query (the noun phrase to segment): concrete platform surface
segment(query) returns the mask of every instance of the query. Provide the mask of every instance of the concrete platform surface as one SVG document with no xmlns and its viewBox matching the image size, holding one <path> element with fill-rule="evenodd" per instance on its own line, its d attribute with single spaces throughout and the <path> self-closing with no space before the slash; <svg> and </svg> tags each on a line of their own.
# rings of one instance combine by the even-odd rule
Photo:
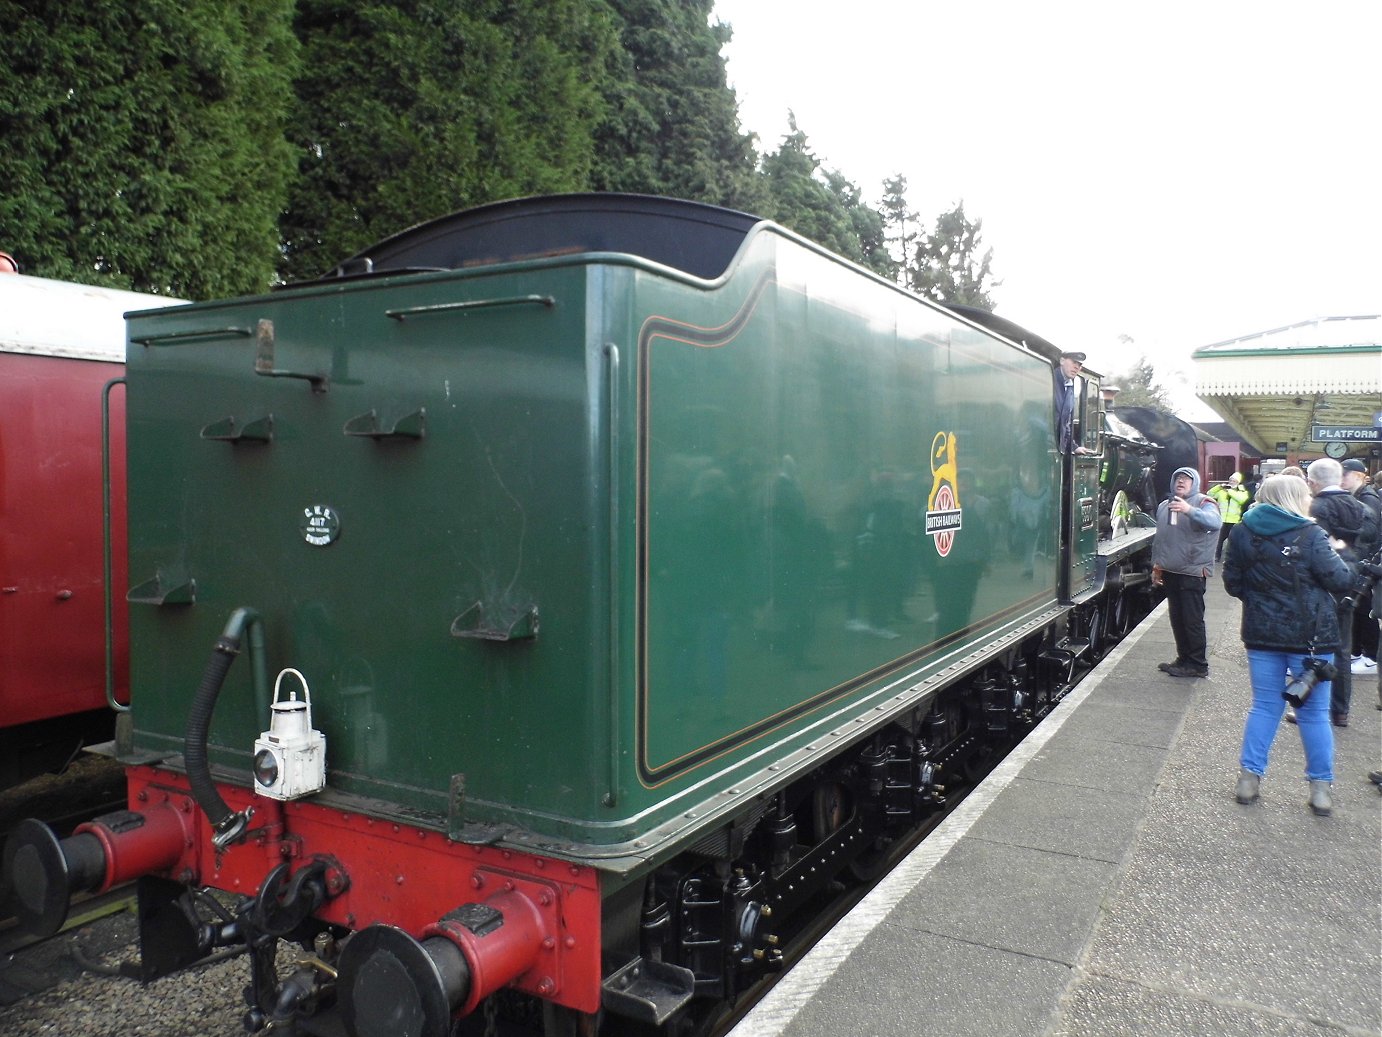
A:
<svg viewBox="0 0 1382 1037">
<path fill-rule="evenodd" d="M 1245 808 L 1234 800 L 1241 735 L 1250 699 L 1246 656 L 1238 636 L 1239 606 L 1214 578 L 1208 596 L 1211 678 L 1176 679 L 1155 668 L 1175 655 L 1164 605 L 1110 655 L 896 872 L 889 876 L 738 1025 L 732 1037 L 1112 1037 L 1153 1034 L 1192 1037 L 1382 1035 L 1382 797 L 1366 775 L 1382 766 L 1382 715 L 1373 683 L 1355 683 L 1351 727 L 1336 730 L 1334 816 L 1318 818 L 1308 810 L 1303 754 L 1294 726 L 1282 724 L 1258 804 Z"/>
</svg>

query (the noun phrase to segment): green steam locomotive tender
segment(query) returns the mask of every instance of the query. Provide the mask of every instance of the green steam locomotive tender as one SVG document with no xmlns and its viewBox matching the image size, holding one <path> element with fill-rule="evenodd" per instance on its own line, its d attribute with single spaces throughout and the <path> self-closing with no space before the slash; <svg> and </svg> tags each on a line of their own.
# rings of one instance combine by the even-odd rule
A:
<svg viewBox="0 0 1382 1037">
<path fill-rule="evenodd" d="M 164 975 L 237 941 L 251 946 L 254 1001 L 246 1023 L 375 1037 L 401 1032 L 436 1037 L 495 996 L 538 1007 L 547 1034 L 685 1027 L 772 971 L 812 900 L 833 883 L 866 876 L 994 752 L 1029 729 L 1142 606 L 1147 530 L 1098 539 L 1100 419 L 1093 376 L 1083 385 L 1081 432 L 1091 456 L 1061 457 L 1052 425 L 1052 346 L 1005 336 L 900 290 L 767 221 L 694 203 L 606 194 L 533 199 L 482 207 L 411 229 L 349 260 L 327 277 L 262 296 L 131 314 L 127 364 L 133 740 L 119 749 L 129 768 L 130 810 L 95 820 L 64 841 L 32 822 L 6 851 L 22 916 L 39 931 L 56 927 L 72 891 L 139 877 L 146 976 Z M 272 966 L 279 938 L 312 947 L 313 963 L 284 978 Z M 232 908 L 209 909 L 201 886 L 239 895 Z"/>
</svg>

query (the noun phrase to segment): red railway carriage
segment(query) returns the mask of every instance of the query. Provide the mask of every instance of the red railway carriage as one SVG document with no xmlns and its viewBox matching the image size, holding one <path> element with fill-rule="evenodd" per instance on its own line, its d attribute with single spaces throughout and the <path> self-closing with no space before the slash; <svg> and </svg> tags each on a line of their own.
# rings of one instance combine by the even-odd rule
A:
<svg viewBox="0 0 1382 1037">
<path fill-rule="evenodd" d="M 123 374 L 126 311 L 159 305 L 160 297 L 7 273 L 0 277 L 0 788 L 60 764 L 87 741 L 109 736 L 114 714 L 107 706 L 102 479 L 102 406 L 104 385 Z M 114 587 L 125 587 L 124 399 L 119 387 L 110 394 Z M 116 696 L 127 698 L 124 594 L 114 594 Z"/>
</svg>

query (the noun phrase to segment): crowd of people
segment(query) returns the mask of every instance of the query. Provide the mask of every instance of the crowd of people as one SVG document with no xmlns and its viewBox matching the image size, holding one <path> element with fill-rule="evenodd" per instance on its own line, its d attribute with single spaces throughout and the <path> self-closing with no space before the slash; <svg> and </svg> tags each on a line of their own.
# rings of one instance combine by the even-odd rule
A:
<svg viewBox="0 0 1382 1037">
<path fill-rule="evenodd" d="M 1252 493 L 1239 474 L 1203 493 L 1194 468 L 1178 468 L 1172 476 L 1170 497 L 1158 507 L 1152 581 L 1164 590 L 1178 657 L 1159 668 L 1175 678 L 1201 678 L 1209 675 L 1204 608 L 1206 584 L 1221 561 L 1226 592 L 1243 601 L 1241 635 L 1248 657 L 1252 699 L 1244 727 L 1236 799 L 1245 806 L 1257 800 L 1273 742 L 1283 719 L 1298 725 L 1306 760 L 1310 810 L 1323 817 L 1332 813 L 1333 727 L 1348 727 L 1355 677 L 1378 679 L 1378 708 L 1382 710 L 1382 683 L 1377 666 L 1381 594 L 1372 593 L 1382 569 L 1382 474 L 1371 480 L 1363 461 L 1321 458 L 1304 470 L 1292 467 L 1265 479 Z"/>
</svg>

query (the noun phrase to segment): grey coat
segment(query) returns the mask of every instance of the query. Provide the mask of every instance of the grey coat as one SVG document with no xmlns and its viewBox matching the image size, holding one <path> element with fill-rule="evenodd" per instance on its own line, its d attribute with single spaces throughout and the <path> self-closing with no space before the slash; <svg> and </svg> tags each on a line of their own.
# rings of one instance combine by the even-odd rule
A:
<svg viewBox="0 0 1382 1037">
<path fill-rule="evenodd" d="M 1217 503 L 1200 491 L 1199 473 L 1194 468 L 1177 468 L 1170 481 L 1173 487 L 1176 475 L 1187 474 L 1191 480 L 1191 491 L 1185 498 L 1194 510 L 1181 515 L 1169 510 L 1169 500 L 1161 502 L 1157 510 L 1157 529 L 1152 548 L 1152 564 L 1165 571 L 1206 578 L 1213 574 L 1214 556 L 1222 519 Z M 1170 520 L 1173 515 L 1177 519 L 1174 524 Z"/>
</svg>

